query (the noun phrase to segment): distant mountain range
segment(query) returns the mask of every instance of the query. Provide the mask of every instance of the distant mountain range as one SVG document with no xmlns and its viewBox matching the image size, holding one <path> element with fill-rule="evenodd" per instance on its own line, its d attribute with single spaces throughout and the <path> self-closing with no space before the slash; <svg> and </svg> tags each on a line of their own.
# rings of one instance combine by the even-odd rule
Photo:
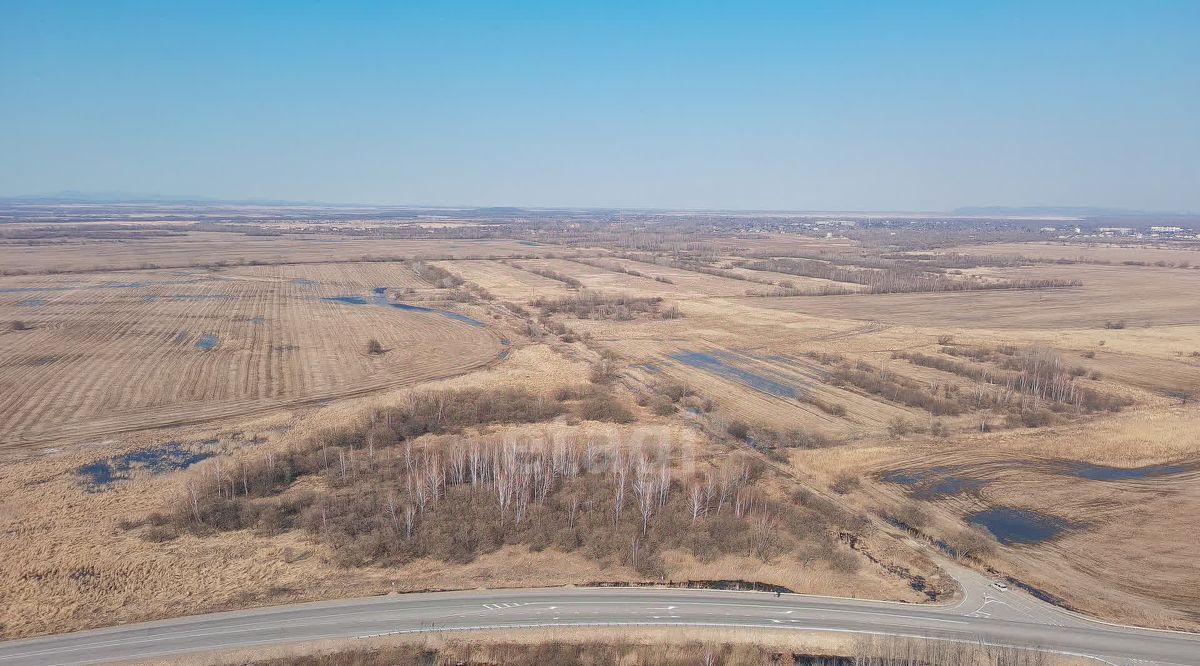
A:
<svg viewBox="0 0 1200 666">
<path fill-rule="evenodd" d="M 81 191 L 67 190 L 52 193 L 18 196 L 0 197 L 0 202 L 15 203 L 140 203 L 214 205 L 222 205 L 327 206 L 340 205 L 311 201 L 299 201 L 268 199 L 224 199 L 194 195 L 170 195 L 139 193 L 120 191 Z"/>
<path fill-rule="evenodd" d="M 955 215 L 1008 217 L 1025 216 L 1064 216 L 1084 218 L 1093 217 L 1126 217 L 1191 215 L 1190 213 L 1176 212 L 1151 211 L 1131 209 L 1094 207 L 1066 207 L 1046 206 L 1024 207 L 992 206 L 988 207 L 960 207 L 949 212 Z"/>
<path fill-rule="evenodd" d="M 616 212 L 623 210 L 653 210 L 642 208 L 623 209 L 607 207 L 600 209 L 589 208 L 488 206 L 483 207 L 463 206 L 382 205 L 260 198 L 228 199 L 196 195 L 170 195 L 121 191 L 87 191 L 66 190 L 51 193 L 16 196 L 0 196 L 0 203 L 17 204 L 145 204 L 213 206 L 281 206 L 347 208 L 398 208 L 459 210 L 491 215 L 504 214 L 515 215 L 536 210 L 582 210 Z M 1180 216 L 1193 217 L 1198 213 L 1153 211 L 1117 208 L 1066 206 L 974 206 L 954 208 L 944 214 L 950 216 L 1030 217 L 1047 216 L 1086 218 L 1107 217 L 1165 217 Z M 871 211 L 842 211 L 843 214 L 866 213 Z M 691 212 L 719 212 L 695 210 Z M 807 211 L 789 211 L 799 213 Z"/>
</svg>

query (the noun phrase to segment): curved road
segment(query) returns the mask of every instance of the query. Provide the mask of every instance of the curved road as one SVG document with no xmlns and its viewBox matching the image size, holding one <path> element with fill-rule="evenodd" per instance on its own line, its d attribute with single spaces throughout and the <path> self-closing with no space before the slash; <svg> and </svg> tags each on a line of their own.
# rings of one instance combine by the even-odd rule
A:
<svg viewBox="0 0 1200 666">
<path fill-rule="evenodd" d="M 1075 655 L 1094 656 L 1107 663 L 1128 666 L 1147 664 L 1200 665 L 1200 635 L 1115 626 L 1087 620 L 1043 603 L 1017 591 L 999 592 L 974 572 L 955 570 L 966 594 L 954 605 L 920 605 L 795 595 L 671 589 L 569 588 L 469 591 L 397 595 L 301 604 L 188 617 L 68 634 L 0 643 L 0 666 L 99 663 L 109 661 L 166 658 L 179 654 L 323 639 L 364 637 L 383 634 L 478 629 L 607 625 L 676 625 L 836 631 L 930 637 L 1032 647 Z"/>
</svg>

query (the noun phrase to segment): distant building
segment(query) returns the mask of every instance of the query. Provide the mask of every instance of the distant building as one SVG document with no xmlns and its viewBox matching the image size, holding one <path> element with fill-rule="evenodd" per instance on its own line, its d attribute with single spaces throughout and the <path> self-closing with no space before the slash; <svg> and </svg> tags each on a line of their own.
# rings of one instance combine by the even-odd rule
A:
<svg viewBox="0 0 1200 666">
<path fill-rule="evenodd" d="M 1102 227 L 1097 229 L 1097 232 L 1102 234 L 1119 235 L 1127 235 L 1132 234 L 1134 230 L 1132 228 L 1124 227 Z"/>
<path fill-rule="evenodd" d="M 1164 233 L 1175 233 L 1184 231 L 1183 227 L 1175 226 L 1151 226 L 1150 229 L 1151 232 Z"/>
</svg>

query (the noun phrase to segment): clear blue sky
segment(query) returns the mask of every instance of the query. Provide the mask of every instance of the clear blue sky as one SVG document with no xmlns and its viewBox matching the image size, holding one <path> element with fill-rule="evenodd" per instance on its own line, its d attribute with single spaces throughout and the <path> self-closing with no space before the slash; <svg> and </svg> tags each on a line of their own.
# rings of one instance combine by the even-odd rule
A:
<svg viewBox="0 0 1200 666">
<path fill-rule="evenodd" d="M 0 0 L 0 196 L 83 190 L 376 203 L 876 210 L 944 210 L 963 205 L 1076 205 L 1200 211 L 1200 1 L 948 2 L 554 2 L 540 3 L 68 2 Z"/>
</svg>

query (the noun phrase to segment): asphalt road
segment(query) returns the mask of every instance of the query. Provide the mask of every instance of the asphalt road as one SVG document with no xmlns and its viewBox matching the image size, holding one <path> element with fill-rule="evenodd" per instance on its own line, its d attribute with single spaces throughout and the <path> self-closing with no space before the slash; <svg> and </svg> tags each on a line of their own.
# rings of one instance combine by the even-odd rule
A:
<svg viewBox="0 0 1200 666">
<path fill-rule="evenodd" d="M 0 643 L 0 665 L 77 664 L 172 657 L 179 654 L 323 639 L 348 638 L 397 633 L 478 629 L 612 625 L 714 626 L 875 633 L 952 639 L 1032 647 L 1064 653 L 1093 656 L 1113 664 L 1200 664 L 1200 635 L 1112 626 L 1071 615 L 1016 591 L 1000 592 L 974 573 L 955 571 L 965 589 L 964 599 L 952 605 L 916 605 L 849 599 L 681 589 L 571 588 L 472 591 L 397 595 L 301 604 L 188 617 L 76 633 Z"/>
</svg>

